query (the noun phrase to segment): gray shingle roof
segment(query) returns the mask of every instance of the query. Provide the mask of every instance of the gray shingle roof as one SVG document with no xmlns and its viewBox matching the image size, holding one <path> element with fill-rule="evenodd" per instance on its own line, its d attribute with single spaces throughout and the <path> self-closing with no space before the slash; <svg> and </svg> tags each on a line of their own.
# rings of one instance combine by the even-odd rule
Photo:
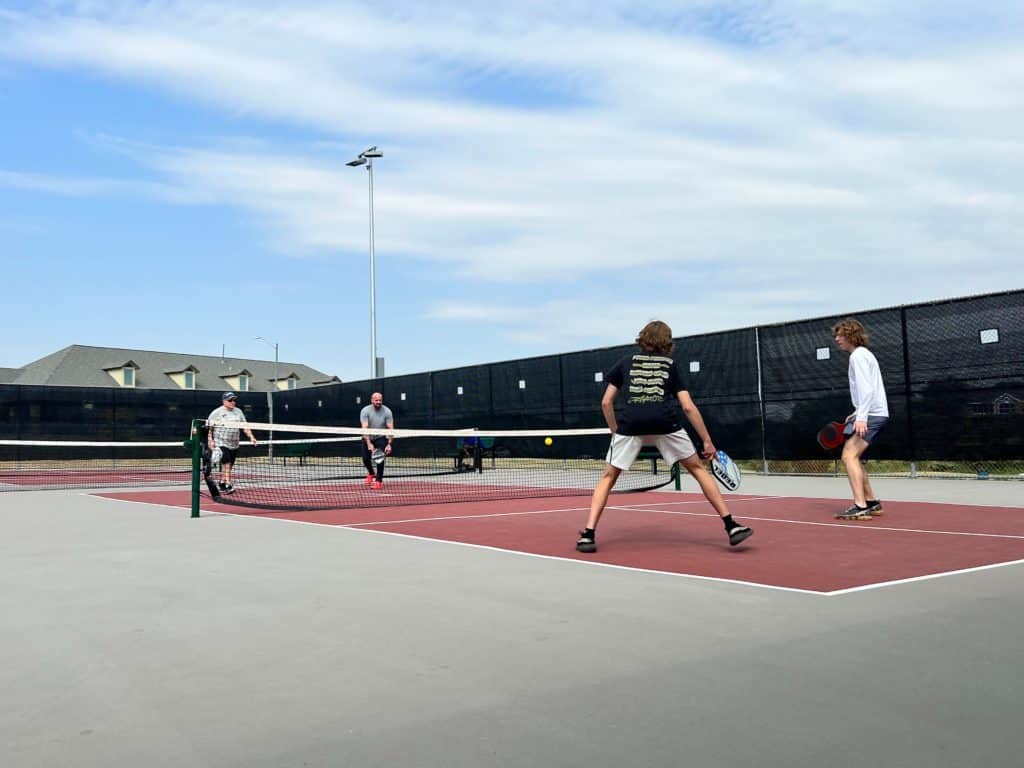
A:
<svg viewBox="0 0 1024 768">
<path fill-rule="evenodd" d="M 109 387 L 118 385 L 106 370 L 132 363 L 136 366 L 135 389 L 180 389 L 170 376 L 192 367 L 198 371 L 195 378 L 197 390 L 222 391 L 231 387 L 224 379 L 246 371 L 250 373 L 249 391 L 267 391 L 272 389 L 275 367 L 273 361 L 149 351 L 130 349 L 71 345 L 18 369 L 0 369 L 0 383 L 5 370 L 14 373 L 7 383 L 26 385 L 89 386 Z M 302 364 L 281 361 L 278 367 L 282 381 L 294 373 L 299 388 L 310 386 L 315 382 L 332 380 L 331 375 Z"/>
</svg>

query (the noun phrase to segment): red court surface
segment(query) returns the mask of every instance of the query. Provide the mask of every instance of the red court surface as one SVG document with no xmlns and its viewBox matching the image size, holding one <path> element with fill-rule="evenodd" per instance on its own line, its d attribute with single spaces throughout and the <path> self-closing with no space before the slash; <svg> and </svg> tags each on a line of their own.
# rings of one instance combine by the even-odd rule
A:
<svg viewBox="0 0 1024 768">
<path fill-rule="evenodd" d="M 832 516 L 846 504 L 833 499 L 728 495 L 733 517 L 755 529 L 755 535 L 738 547 L 730 548 L 720 521 L 703 497 L 697 494 L 648 492 L 613 496 L 599 526 L 597 554 L 583 556 L 573 549 L 577 533 L 585 521 L 589 497 L 556 498 L 302 512 L 266 512 L 203 500 L 203 511 L 364 529 L 493 548 L 534 555 L 586 561 L 611 566 L 742 582 L 760 586 L 829 594 L 965 570 L 1024 561 L 1024 510 L 1017 508 L 968 506 L 922 502 L 885 502 L 885 515 L 867 522 L 837 521 Z M 184 516 L 191 500 L 187 491 L 147 491 L 100 493 L 107 498 L 182 507 Z"/>
</svg>

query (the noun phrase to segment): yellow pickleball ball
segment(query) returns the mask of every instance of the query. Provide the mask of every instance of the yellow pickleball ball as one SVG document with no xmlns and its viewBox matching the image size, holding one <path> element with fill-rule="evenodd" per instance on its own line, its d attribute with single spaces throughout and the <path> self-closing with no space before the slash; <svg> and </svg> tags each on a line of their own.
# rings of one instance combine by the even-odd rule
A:
<svg viewBox="0 0 1024 768">
<path fill-rule="evenodd" d="M 553 439 L 550 437 L 546 437 L 544 440 L 544 444 L 547 446 L 551 446 L 553 443 Z"/>
</svg>

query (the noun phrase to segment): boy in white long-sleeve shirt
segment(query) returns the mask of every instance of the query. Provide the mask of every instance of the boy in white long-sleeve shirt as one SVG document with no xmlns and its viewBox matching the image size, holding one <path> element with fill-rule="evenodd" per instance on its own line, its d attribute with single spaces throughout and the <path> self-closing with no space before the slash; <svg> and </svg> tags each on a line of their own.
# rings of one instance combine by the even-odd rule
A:
<svg viewBox="0 0 1024 768">
<path fill-rule="evenodd" d="M 883 381 L 877 359 L 867 347 L 869 336 L 864 326 L 857 320 L 848 318 L 833 326 L 834 340 L 841 350 L 850 353 L 849 368 L 849 382 L 854 411 L 846 420 L 844 431 L 846 437 L 842 457 L 853 494 L 854 504 L 843 512 L 837 514 L 835 518 L 849 520 L 869 520 L 882 514 L 882 503 L 876 498 L 861 460 L 863 455 L 889 421 L 889 413 Z"/>
</svg>

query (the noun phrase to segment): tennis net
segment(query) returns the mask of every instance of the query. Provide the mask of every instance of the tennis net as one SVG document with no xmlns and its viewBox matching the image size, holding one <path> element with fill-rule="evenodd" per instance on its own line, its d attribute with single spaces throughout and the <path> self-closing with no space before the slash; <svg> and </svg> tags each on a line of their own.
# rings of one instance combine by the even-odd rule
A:
<svg viewBox="0 0 1024 768">
<path fill-rule="evenodd" d="M 0 491 L 16 491 L 83 488 L 144 487 L 189 484 L 193 464 L 181 442 L 105 442 L 18 440 L 0 440 Z"/>
<path fill-rule="evenodd" d="M 211 462 L 211 452 L 206 448 L 194 471 L 202 475 L 201 493 L 222 503 L 267 510 L 314 510 L 465 502 L 590 494 L 604 470 L 610 435 L 606 429 L 564 430 L 384 430 L 373 433 L 392 437 L 391 451 L 381 462 L 382 484 L 375 486 L 362 459 L 367 433 L 357 428 L 249 423 L 260 445 L 251 448 L 243 438 L 230 471 L 230 489 L 223 489 L 224 470 Z M 674 478 L 670 469 L 654 451 L 642 454 L 630 471 L 622 473 L 615 492 L 644 491 L 664 486 Z M 275 440 L 272 455 L 262 440 L 272 428 Z M 209 427 L 238 427 L 236 422 L 210 422 Z M 375 479 L 377 466 L 368 447 L 365 447 Z"/>
</svg>

